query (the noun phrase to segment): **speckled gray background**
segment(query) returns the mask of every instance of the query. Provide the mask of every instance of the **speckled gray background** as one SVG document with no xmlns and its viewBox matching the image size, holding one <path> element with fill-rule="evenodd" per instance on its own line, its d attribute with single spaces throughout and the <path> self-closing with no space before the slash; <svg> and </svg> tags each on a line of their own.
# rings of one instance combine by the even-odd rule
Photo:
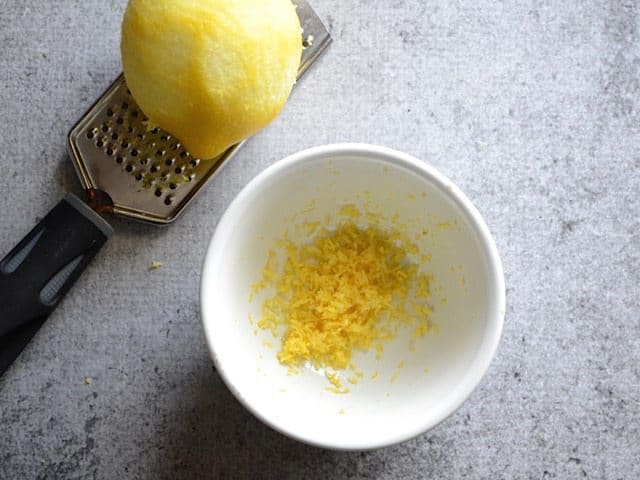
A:
<svg viewBox="0 0 640 480">
<path fill-rule="evenodd" d="M 280 118 L 245 147 L 176 225 L 164 230 L 114 220 L 117 232 L 67 298 L 0 382 L 0 479 L 61 478 L 232 478 L 529 479 L 574 478 L 639 479 L 640 473 L 640 8 L 636 1 L 590 0 L 469 1 L 433 0 L 359 1 L 316 0 L 315 6 L 328 22 L 336 43 L 300 85 Z M 210 364 L 199 321 L 198 302 L 199 269 L 208 241 L 226 205 L 253 176 L 279 158 L 305 147 L 339 141 L 361 141 L 382 144 L 409 152 L 439 168 L 471 196 L 492 229 L 504 262 L 509 304 L 501 346 L 486 378 L 460 411 L 431 432 L 397 447 L 364 453 L 338 453 L 311 448 L 288 439 L 262 425 L 235 401 Z M 61 0 L 54 2 L 0 0 L 0 252 L 7 252 L 67 190 L 78 191 L 78 185 L 63 143 L 68 129 L 119 72 L 118 31 L 125 0 Z M 163 260 L 165 267 L 149 273 L 151 260 Z"/>
</svg>

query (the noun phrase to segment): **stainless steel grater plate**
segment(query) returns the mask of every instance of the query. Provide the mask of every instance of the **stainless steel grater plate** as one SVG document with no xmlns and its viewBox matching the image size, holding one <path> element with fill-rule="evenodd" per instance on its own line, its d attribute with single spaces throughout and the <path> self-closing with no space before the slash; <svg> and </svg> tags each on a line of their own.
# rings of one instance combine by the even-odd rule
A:
<svg viewBox="0 0 640 480">
<path fill-rule="evenodd" d="M 155 224 L 169 224 L 174 221 L 197 194 L 215 175 L 223 164 L 233 157 L 244 142 L 232 146 L 215 159 L 203 160 L 194 157 L 183 147 L 178 139 L 159 128 L 148 130 L 146 124 L 147 119 L 136 104 L 126 86 L 122 73 L 72 129 L 68 136 L 68 150 L 83 187 L 88 191 L 99 191 L 107 193 L 113 205 L 112 213 Z M 303 51 L 298 76 L 298 80 L 331 42 L 331 37 L 321 20 L 305 0 L 294 0 L 303 30 Z"/>
</svg>

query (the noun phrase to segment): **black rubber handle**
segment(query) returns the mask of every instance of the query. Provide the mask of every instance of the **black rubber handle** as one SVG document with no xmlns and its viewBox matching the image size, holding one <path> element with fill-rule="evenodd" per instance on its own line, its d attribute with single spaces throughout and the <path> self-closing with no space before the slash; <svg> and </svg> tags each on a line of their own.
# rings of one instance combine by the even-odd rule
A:
<svg viewBox="0 0 640 480">
<path fill-rule="evenodd" d="M 6 370 L 61 300 L 112 233 L 112 228 L 106 221 L 75 196 L 69 194 L 50 211 L 50 212 L 0 263 L 0 375 Z"/>
</svg>

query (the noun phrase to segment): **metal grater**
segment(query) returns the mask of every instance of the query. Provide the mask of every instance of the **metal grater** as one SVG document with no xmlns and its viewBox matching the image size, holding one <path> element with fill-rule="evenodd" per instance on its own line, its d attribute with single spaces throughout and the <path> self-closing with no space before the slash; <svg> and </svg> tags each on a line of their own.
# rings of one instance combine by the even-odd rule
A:
<svg viewBox="0 0 640 480">
<path fill-rule="evenodd" d="M 107 212 L 154 224 L 165 225 L 172 223 L 226 162 L 234 156 L 245 141 L 232 146 L 215 159 L 203 160 L 194 157 L 183 147 L 178 139 L 159 128 L 148 130 L 146 125 L 147 119 L 137 105 L 131 95 L 121 74 L 71 130 L 68 135 L 68 145 L 69 153 L 84 189 L 90 193 L 105 192 L 110 199 Z M 298 74 L 298 80 L 331 43 L 330 35 L 320 18 L 305 0 L 294 0 L 303 30 L 303 51 Z"/>
</svg>

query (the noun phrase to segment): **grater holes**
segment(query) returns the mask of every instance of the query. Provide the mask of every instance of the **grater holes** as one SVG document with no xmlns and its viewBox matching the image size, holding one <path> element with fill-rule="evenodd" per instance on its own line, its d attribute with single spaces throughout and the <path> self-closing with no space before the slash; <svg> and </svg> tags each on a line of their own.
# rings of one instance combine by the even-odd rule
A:
<svg viewBox="0 0 640 480">
<path fill-rule="evenodd" d="M 313 45 L 314 37 L 313 35 L 309 35 L 303 40 L 302 45 L 304 49 L 305 47 L 305 49 Z"/>
<path fill-rule="evenodd" d="M 148 119 L 132 97 L 121 96 L 103 110 L 102 117 L 89 127 L 85 127 L 83 135 L 88 139 L 88 143 L 98 148 L 104 160 L 113 164 L 123 175 L 132 177 L 141 193 L 143 188 L 150 197 L 156 198 L 169 208 L 179 203 L 176 196 L 188 183 L 197 181 L 196 168 L 202 161 L 190 154 L 179 139 L 170 133 L 154 125 L 149 125 Z"/>
</svg>

